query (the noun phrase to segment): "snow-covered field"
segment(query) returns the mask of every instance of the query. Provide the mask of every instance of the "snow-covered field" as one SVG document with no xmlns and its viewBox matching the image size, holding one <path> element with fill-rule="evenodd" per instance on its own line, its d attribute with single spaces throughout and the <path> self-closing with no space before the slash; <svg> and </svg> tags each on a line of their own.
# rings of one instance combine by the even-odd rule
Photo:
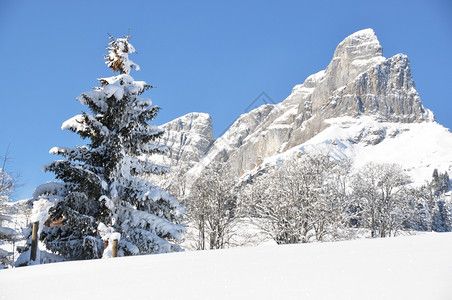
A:
<svg viewBox="0 0 452 300">
<path fill-rule="evenodd" d="M 452 299 L 452 233 L 429 233 L 420 235 L 381 239 L 366 239 L 342 242 L 236 248 L 224 250 L 190 252 L 52 264 L 4 270 L 0 271 L 1 299 L 209 299 Z"/>
</svg>

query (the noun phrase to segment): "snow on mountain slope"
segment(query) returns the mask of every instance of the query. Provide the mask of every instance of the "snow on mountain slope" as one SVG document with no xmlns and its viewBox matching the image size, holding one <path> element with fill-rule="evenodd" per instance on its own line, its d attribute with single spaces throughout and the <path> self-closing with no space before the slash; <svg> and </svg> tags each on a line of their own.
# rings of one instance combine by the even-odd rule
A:
<svg viewBox="0 0 452 300">
<path fill-rule="evenodd" d="M 266 246 L 254 248 L 238 248 L 214 251 L 203 251 L 72 262 L 58 263 L 4 270 L 0 270 L 1 299 L 47 299 L 51 298 L 76 299 L 288 299 L 449 299 L 452 294 L 452 233 L 429 233 L 413 236 L 401 236 L 394 238 L 357 240 L 344 242 L 305 244 L 278 246 Z"/>
<path fill-rule="evenodd" d="M 380 163 L 399 163 L 405 171 L 411 178 L 414 185 L 419 186 L 430 180 L 435 168 L 443 172 L 452 173 L 452 133 L 446 128 L 435 122 L 406 123 L 390 122 L 383 121 L 376 116 L 363 116 L 359 118 L 347 117 L 334 118 L 325 120 L 330 126 L 306 142 L 281 154 L 277 154 L 264 160 L 263 168 L 268 164 L 289 159 L 298 152 L 307 153 L 327 153 L 338 159 L 348 158 L 352 160 L 354 167 L 358 169 L 368 162 L 372 161 Z"/>
</svg>

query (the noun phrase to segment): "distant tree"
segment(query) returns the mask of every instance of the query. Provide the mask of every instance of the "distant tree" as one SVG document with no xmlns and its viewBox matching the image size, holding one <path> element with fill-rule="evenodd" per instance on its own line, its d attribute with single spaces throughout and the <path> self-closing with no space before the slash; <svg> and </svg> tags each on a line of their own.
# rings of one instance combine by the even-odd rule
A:
<svg viewBox="0 0 452 300">
<path fill-rule="evenodd" d="M 288 174 L 275 167 L 252 179 L 252 185 L 248 186 L 248 191 L 245 190 L 245 197 L 248 197 L 250 216 L 254 218 L 256 223 L 262 230 L 268 234 L 279 244 L 290 244 L 297 243 L 308 240 L 307 234 L 312 228 L 312 223 L 309 223 L 308 216 L 309 209 L 308 206 L 311 198 L 302 197 L 302 182 L 295 178 L 288 176 Z"/>
<path fill-rule="evenodd" d="M 448 174 L 447 171 L 443 174 L 442 179 L 442 189 L 443 193 L 447 192 L 449 190 L 450 186 L 450 179 Z"/>
<path fill-rule="evenodd" d="M 419 187 L 409 189 L 408 192 L 410 195 L 411 200 L 411 204 L 413 211 L 412 217 L 405 222 L 404 226 L 406 229 L 420 231 L 433 231 L 433 219 L 435 203 L 433 198 L 431 196 L 431 191 L 427 184 Z"/>
<path fill-rule="evenodd" d="M 14 192 L 17 186 L 17 176 L 11 176 L 6 170 L 6 165 L 9 159 L 8 150 L 2 160 L 2 164 L 0 170 L 0 245 L 8 244 L 14 245 L 14 241 L 18 233 L 14 229 L 4 225 L 5 222 L 12 222 L 12 217 L 8 214 L 10 214 L 10 210 L 7 202 L 11 201 L 11 196 Z M 0 248 L 0 269 L 13 265 L 13 257 L 14 249 L 10 251 Z"/>
<path fill-rule="evenodd" d="M 406 227 L 409 229 L 423 231 L 432 231 L 441 232 L 452 231 L 452 198 L 446 193 L 449 179 L 447 173 L 441 174 L 435 169 L 431 181 L 420 187 L 409 189 L 412 195 L 414 212 L 413 218 L 406 222 Z M 445 185 L 438 184 L 442 182 Z"/>
<path fill-rule="evenodd" d="M 447 171 L 443 173 L 439 172 L 435 168 L 429 185 L 430 189 L 430 195 L 432 206 L 432 231 L 443 232 L 452 231 L 452 203 L 445 198 L 447 198 L 445 194 L 449 189 L 450 185 L 450 180 Z"/>
<path fill-rule="evenodd" d="M 436 232 L 452 231 L 452 204 L 449 197 L 445 195 L 450 186 L 450 180 L 447 172 L 443 173 L 438 172 L 438 169 L 434 169 L 431 181 L 417 189 L 417 193 L 416 220 L 413 221 L 410 228 L 417 230 L 438 231 Z"/>
<path fill-rule="evenodd" d="M 438 232 L 448 232 L 452 231 L 452 203 L 451 199 L 444 194 L 440 194 L 439 196 L 435 197 L 434 208 L 433 206 L 432 225 L 432 230 Z"/>
<path fill-rule="evenodd" d="M 383 237 L 395 235 L 398 230 L 402 229 L 403 225 L 412 215 L 412 209 L 407 191 L 407 185 L 410 181 L 409 177 L 404 173 L 400 166 L 393 164 L 379 164 L 371 162 L 365 165 L 354 177 L 352 185 L 354 194 L 357 198 L 355 204 L 360 215 L 359 220 L 362 226 L 370 229 L 372 237 Z"/>
<path fill-rule="evenodd" d="M 172 172 L 164 175 L 163 177 L 164 179 L 162 186 L 168 192 L 176 197 L 177 197 L 182 203 L 189 193 L 189 189 L 187 181 L 187 172 L 190 168 L 189 164 L 180 163 L 172 168 Z"/>
<path fill-rule="evenodd" d="M 354 198 L 350 195 L 349 188 L 351 176 L 351 161 L 344 159 L 338 161 L 329 156 L 323 155 L 317 155 L 317 159 L 321 161 L 323 166 L 322 177 L 322 191 L 320 201 L 321 214 L 322 218 L 319 219 L 322 225 L 319 230 L 316 230 L 316 239 L 321 242 L 325 236 L 330 240 L 340 240 L 349 239 L 354 235 L 353 231 L 349 231 L 351 218 L 355 216 L 351 209 L 354 203 Z"/>
<path fill-rule="evenodd" d="M 12 228 L 7 226 L 3 226 L 3 222 L 7 221 L 11 221 L 12 219 L 11 217 L 6 215 L 0 214 L 0 245 L 10 244 L 13 248 L 15 237 L 19 234 Z M 11 249 L 11 251 L 1 248 L 0 249 L 0 269 L 7 267 L 12 266 L 14 259 L 13 260 L 14 249 Z"/>
<path fill-rule="evenodd" d="M 450 181 L 447 171 L 444 173 L 440 173 L 439 174 L 438 169 L 434 169 L 431 182 L 430 183 L 430 187 L 432 190 L 433 195 L 438 196 L 439 196 L 444 193 L 449 189 Z"/>
<path fill-rule="evenodd" d="M 233 233 L 233 223 L 237 215 L 237 200 L 234 191 L 234 180 L 229 174 L 229 166 L 225 163 L 217 162 L 213 162 L 201 175 L 195 182 L 191 188 L 190 195 L 186 201 L 188 219 L 194 226 L 198 233 L 198 237 L 196 241 L 196 249 L 218 249 L 223 248 L 228 245 Z"/>
<path fill-rule="evenodd" d="M 5 203 L 11 200 L 11 197 L 19 186 L 18 180 L 20 176 L 17 174 L 13 175 L 7 171 L 7 165 L 10 160 L 9 151 L 9 146 L 6 151 L 4 156 L 0 156 L 1 165 L 0 168 L 0 202 Z"/>
<path fill-rule="evenodd" d="M 435 182 L 439 181 L 439 178 L 438 169 L 435 168 L 432 175 L 432 181 Z"/>
<path fill-rule="evenodd" d="M 129 41 L 130 36 L 116 39 L 111 36 L 105 64 L 120 75 L 99 79 L 101 86 L 80 95 L 77 99 L 81 104 L 88 106 L 92 113 L 84 112 L 64 122 L 62 128 L 76 133 L 81 137 L 90 141 L 89 145 L 73 148 L 53 147 L 50 152 L 63 156 L 64 160 L 55 161 L 45 167 L 46 171 L 54 172 L 61 182 L 46 184 L 37 188 L 34 197 L 36 198 L 34 220 L 41 220 L 40 238 L 49 250 L 62 256 L 68 260 L 101 258 L 111 235 L 116 232 L 121 235 L 118 254 L 121 256 L 154 253 L 163 253 L 182 250 L 175 242 L 179 241 L 184 228 L 180 223 L 184 210 L 177 199 L 143 178 L 148 174 L 163 174 L 169 172 L 169 168 L 155 164 L 148 159 L 149 155 L 167 152 L 167 146 L 158 146 L 153 142 L 163 134 L 163 130 L 149 123 L 158 113 L 159 107 L 152 104 L 151 100 L 140 96 L 145 91 L 152 87 L 143 81 L 136 81 L 129 75 L 132 68 L 139 69 L 138 65 L 131 61 L 128 56 L 136 51 Z"/>
</svg>

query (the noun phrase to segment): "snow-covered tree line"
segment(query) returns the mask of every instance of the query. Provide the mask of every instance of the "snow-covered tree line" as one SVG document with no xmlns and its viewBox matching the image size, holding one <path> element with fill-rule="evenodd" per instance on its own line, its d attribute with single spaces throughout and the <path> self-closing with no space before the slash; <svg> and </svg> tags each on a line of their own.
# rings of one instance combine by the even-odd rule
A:
<svg viewBox="0 0 452 300">
<path fill-rule="evenodd" d="M 49 152 L 64 157 L 45 166 L 45 171 L 53 172 L 59 181 L 45 184 L 38 187 L 33 196 L 33 221 L 39 221 L 39 239 L 53 256 L 42 251 L 40 261 L 60 259 L 66 260 L 89 259 L 111 256 L 111 236 L 120 237 L 118 255 L 122 256 L 155 253 L 163 253 L 182 250 L 178 244 L 185 229 L 181 224 L 184 208 L 175 197 L 145 179 L 147 174 L 166 174 L 170 168 L 152 162 L 152 154 L 164 154 L 169 149 L 165 146 L 157 145 L 155 141 L 163 134 L 163 130 L 149 123 L 157 114 L 159 109 L 150 99 L 142 97 L 143 92 L 153 87 L 142 81 L 135 81 L 130 74 L 132 68 L 139 70 L 139 66 L 129 59 L 129 54 L 136 52 L 129 40 L 130 36 L 116 39 L 111 37 L 105 58 L 107 66 L 120 74 L 99 79 L 100 86 L 82 94 L 76 99 L 88 108 L 90 112 L 82 112 L 63 123 L 62 129 L 74 132 L 90 142 L 85 146 L 67 147 L 54 147 Z M 18 264 L 28 264 L 29 251 L 24 253 Z"/>
<path fill-rule="evenodd" d="M 368 163 L 358 170 L 352 170 L 350 161 L 337 160 L 328 155 L 300 155 L 261 170 L 244 181 L 234 180 L 229 176 L 227 163 L 215 163 L 200 176 L 192 187 L 186 200 L 188 222 L 196 234 L 189 237 L 195 244 L 195 249 L 213 249 L 233 246 L 230 243 L 243 219 L 249 220 L 279 244 L 350 239 L 359 234 L 367 233 L 370 237 L 382 237 L 393 236 L 403 230 L 438 231 L 451 231 L 452 201 L 445 193 L 449 188 L 449 181 L 447 173 L 434 172 L 432 180 L 422 187 L 415 188 L 410 185 L 410 179 L 398 164 Z"/>
<path fill-rule="evenodd" d="M 252 178 L 243 193 L 247 200 L 249 215 L 266 220 L 260 223 L 264 230 L 270 233 L 278 243 L 292 243 L 327 240 L 348 239 L 358 229 L 368 229 L 371 237 L 381 237 L 392 236 L 403 230 L 420 230 L 451 231 L 452 202 L 446 200 L 445 192 L 449 189 L 447 175 L 433 176 L 432 182 L 425 187 L 415 188 L 410 186 L 410 179 L 399 165 L 368 163 L 356 172 L 351 173 L 350 162 L 338 161 L 327 155 L 303 155 L 302 157 L 287 161 L 262 175 Z M 426 189 L 433 192 L 433 198 L 422 196 Z M 435 193 L 438 180 L 441 184 L 441 193 Z"/>
</svg>

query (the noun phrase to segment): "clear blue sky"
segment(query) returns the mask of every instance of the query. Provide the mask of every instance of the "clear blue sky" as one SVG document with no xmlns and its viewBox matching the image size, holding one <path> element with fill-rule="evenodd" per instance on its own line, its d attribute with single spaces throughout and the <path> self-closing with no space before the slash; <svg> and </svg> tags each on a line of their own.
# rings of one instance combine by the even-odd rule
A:
<svg viewBox="0 0 452 300">
<path fill-rule="evenodd" d="M 54 146 L 72 146 L 85 144 L 76 134 L 60 129 L 62 122 L 86 109 L 75 100 L 78 95 L 97 85 L 96 78 L 111 76 L 111 71 L 105 66 L 103 58 L 108 40 L 107 33 L 117 36 L 124 36 L 131 29 L 132 42 L 139 53 L 131 57 L 143 70 L 130 74 L 137 80 L 143 80 L 158 87 L 145 94 L 163 108 L 154 123 L 158 125 L 193 111 L 204 112 L 213 115 L 214 135 L 219 136 L 248 106 L 263 90 L 277 103 L 289 95 L 293 86 L 303 82 L 307 76 L 325 68 L 331 59 L 337 44 L 348 35 L 363 28 L 373 28 L 382 44 L 385 58 L 401 52 L 409 56 L 417 89 L 425 106 L 433 111 L 438 122 L 452 129 L 452 0 L 408 1 L 391 0 L 369 1 L 109 1 L 31 1 L 1 0 L 0 5 L 0 57 L 1 61 L 0 84 L 0 156 L 10 147 L 9 171 L 21 173 L 23 186 L 14 199 L 29 198 L 36 186 L 54 179 L 53 174 L 42 174 L 41 167 L 59 157 L 47 153 Z"/>
</svg>

